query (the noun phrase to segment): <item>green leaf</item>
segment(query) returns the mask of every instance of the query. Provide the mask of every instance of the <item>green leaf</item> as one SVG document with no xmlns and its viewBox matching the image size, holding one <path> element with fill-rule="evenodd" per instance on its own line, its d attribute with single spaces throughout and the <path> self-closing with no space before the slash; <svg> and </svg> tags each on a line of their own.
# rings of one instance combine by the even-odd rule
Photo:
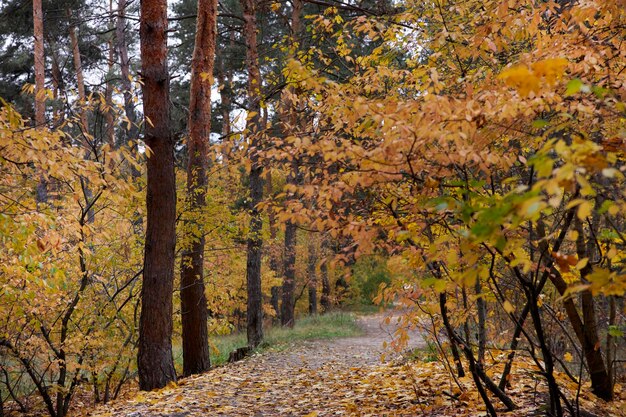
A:
<svg viewBox="0 0 626 417">
<path fill-rule="evenodd" d="M 612 325 L 608 327 L 608 334 L 614 337 L 621 337 L 625 334 L 624 333 L 618 326 Z"/>
<path fill-rule="evenodd" d="M 581 91 L 581 90 L 584 86 L 584 84 L 580 79 L 576 78 L 571 80 L 567 83 L 566 89 L 565 96 L 570 96 L 575 94 Z"/>
</svg>

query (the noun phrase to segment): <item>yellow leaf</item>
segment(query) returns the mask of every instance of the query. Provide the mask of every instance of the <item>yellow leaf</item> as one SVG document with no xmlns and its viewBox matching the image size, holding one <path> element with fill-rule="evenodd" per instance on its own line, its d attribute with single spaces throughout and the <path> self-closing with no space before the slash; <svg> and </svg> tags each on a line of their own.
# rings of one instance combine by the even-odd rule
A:
<svg viewBox="0 0 626 417">
<path fill-rule="evenodd" d="M 561 78 L 568 64 L 567 60 L 563 58 L 553 58 L 537 62 L 532 65 L 532 69 L 534 74 L 539 77 L 544 77 L 548 84 L 552 84 L 560 78 Z"/>
<path fill-rule="evenodd" d="M 583 201 L 578 207 L 577 213 L 578 219 L 582 220 L 586 219 L 591 213 L 593 208 L 593 205 L 591 201 Z"/>
<path fill-rule="evenodd" d="M 515 311 L 515 307 L 507 300 L 508 301 L 504 301 L 503 306 L 504 310 L 508 313 L 512 313 Z"/>
<path fill-rule="evenodd" d="M 519 65 L 510 68 L 502 72 L 498 77 L 499 79 L 503 79 L 507 86 L 515 88 L 522 96 L 526 96 L 531 92 L 535 92 L 539 91 L 539 79 L 525 66 Z"/>
<path fill-rule="evenodd" d="M 571 362 L 573 359 L 573 357 L 571 353 L 570 352 L 566 352 L 564 355 L 564 360 L 567 362 Z"/>
</svg>

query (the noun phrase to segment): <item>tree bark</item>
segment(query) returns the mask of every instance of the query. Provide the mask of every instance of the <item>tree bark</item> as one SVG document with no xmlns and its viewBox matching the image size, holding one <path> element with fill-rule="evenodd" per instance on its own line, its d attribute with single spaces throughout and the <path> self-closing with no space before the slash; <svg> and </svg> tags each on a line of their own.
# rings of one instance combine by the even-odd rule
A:
<svg viewBox="0 0 626 417">
<path fill-rule="evenodd" d="M 116 41 L 121 74 L 121 81 L 124 103 L 124 111 L 126 120 L 123 124 L 124 128 L 123 145 L 136 149 L 139 132 L 137 124 L 137 116 L 135 112 L 132 93 L 133 89 L 131 80 L 130 65 L 130 60 L 128 54 L 128 48 L 125 35 L 126 29 L 126 25 L 125 10 L 127 6 L 126 0 L 118 0 L 118 7 L 116 29 Z M 134 177 L 139 177 L 141 173 L 132 168 L 131 173 Z"/>
<path fill-rule="evenodd" d="M 72 22 L 73 18 L 70 8 L 65 11 L 70 22 L 69 34 L 72 50 L 73 61 L 77 79 L 77 86 L 79 102 L 79 118 L 82 132 L 87 152 L 89 149 L 87 148 L 88 144 L 86 139 L 86 135 L 88 132 L 88 124 L 87 113 L 85 108 L 86 104 L 86 96 L 82 66 L 82 61 L 74 22 Z"/>
<path fill-rule="evenodd" d="M 247 122 L 247 129 L 249 140 L 249 157 L 251 167 L 249 177 L 249 195 L 250 229 L 247 241 L 247 263 L 246 267 L 247 295 L 247 337 L 249 347 L 254 348 L 260 344 L 263 339 L 263 332 L 262 323 L 263 319 L 261 277 L 262 235 L 261 237 L 262 220 L 258 205 L 262 200 L 263 192 L 262 167 L 259 160 L 259 153 L 261 144 L 260 129 L 260 119 L 261 81 L 257 41 L 257 25 L 256 16 L 257 0 L 241 0 L 244 20 L 244 35 L 246 47 L 246 61 L 248 73 L 248 104 L 249 116 Z"/>
<path fill-rule="evenodd" d="M 316 270 L 318 258 L 317 257 L 317 253 L 315 241 L 312 236 L 309 237 L 308 252 L 308 261 L 307 268 L 308 282 L 309 314 L 314 315 L 318 314 L 317 293 L 317 272 Z"/>
<path fill-rule="evenodd" d="M 280 262 L 277 244 L 277 232 L 276 217 L 273 210 L 269 209 L 268 212 L 268 218 L 270 238 L 269 248 L 269 267 L 274 273 L 276 277 L 280 276 Z M 280 308 L 281 286 L 272 286 L 271 291 L 271 304 L 276 314 L 274 321 L 276 322 L 280 321 Z M 266 172 L 266 196 L 271 197 L 273 193 L 271 171 Z"/>
<path fill-rule="evenodd" d="M 42 4 L 42 0 L 33 0 L 33 19 L 34 41 L 34 50 L 35 96 L 35 127 L 40 128 L 44 127 L 45 123 L 45 67 L 44 44 L 43 13 Z M 37 203 L 42 203 L 47 201 L 47 181 L 42 172 L 36 189 L 36 199 Z"/>
<path fill-rule="evenodd" d="M 139 331 L 138 364 L 139 385 L 141 390 L 150 390 L 163 387 L 176 378 L 172 355 L 172 299 L 175 253 L 176 194 L 174 168 L 174 143 L 170 128 L 169 91 L 169 78 L 167 62 L 167 0 L 142 0 L 141 5 L 140 30 L 144 112 L 146 120 L 145 127 L 145 141 L 151 152 L 147 160 L 147 221 L 140 320 Z"/>
<path fill-rule="evenodd" d="M 109 37 L 107 44 L 108 48 L 108 57 L 107 61 L 108 69 L 106 77 L 105 103 L 106 105 L 104 110 L 106 126 L 104 134 L 105 140 L 110 146 L 111 148 L 115 148 L 115 114 L 113 108 L 113 91 L 114 87 L 113 83 L 114 69 L 114 61 L 115 49 L 113 41 L 113 37 Z M 113 0 L 109 0 L 109 9 L 110 17 L 109 30 L 113 31 L 115 27 L 113 19 Z"/>
<path fill-rule="evenodd" d="M 35 127 L 42 127 L 45 123 L 45 67 L 44 44 L 43 13 L 42 4 L 42 0 L 33 0 L 34 46 L 34 61 L 35 83 Z"/>
<path fill-rule="evenodd" d="M 282 295 L 281 318 L 281 324 L 284 326 L 293 327 L 295 318 L 295 302 L 294 298 L 295 282 L 295 264 L 296 254 L 295 250 L 296 236 L 296 225 L 288 220 L 285 228 L 284 247 L 284 258 Z"/>
<path fill-rule="evenodd" d="M 476 279 L 475 288 L 476 296 L 478 297 L 476 301 L 477 302 L 478 324 L 477 334 L 478 344 L 478 361 L 480 364 L 484 364 L 484 360 L 486 348 L 486 330 L 487 308 L 486 303 L 482 295 L 482 291 L 480 279 L 478 276 Z"/>
<path fill-rule="evenodd" d="M 598 331 L 598 327 L 595 310 L 595 303 L 591 291 L 585 290 L 580 293 L 583 325 L 582 329 L 583 337 L 581 341 L 589 369 L 589 372 L 592 385 L 592 392 L 597 396 L 607 401 L 613 400 L 613 385 L 604 362 Z M 592 263 L 594 261 L 595 245 L 591 236 L 585 243 L 585 235 L 582 223 L 577 217 L 574 221 L 575 228 L 579 234 L 576 243 L 576 248 L 578 259 L 588 258 L 588 263 L 580 270 L 581 282 L 588 283 L 587 277 L 593 272 Z M 594 222 L 591 224 L 595 226 Z"/>
<path fill-rule="evenodd" d="M 216 56 L 215 70 L 217 81 L 221 87 L 219 91 L 220 93 L 222 124 L 222 131 L 221 131 L 223 139 L 225 140 L 230 136 L 231 132 L 230 113 L 232 105 L 232 70 L 226 73 L 224 61 L 221 55 Z"/>
<path fill-rule="evenodd" d="M 327 250 L 329 246 L 328 237 L 325 235 L 322 239 L 321 250 L 322 248 L 322 256 L 324 258 L 320 266 L 320 272 L 322 284 L 322 293 L 320 299 L 321 308 L 323 313 L 330 311 L 331 307 L 331 289 L 328 271 L 328 255 Z"/>
<path fill-rule="evenodd" d="M 281 325 L 292 327 L 295 323 L 295 307 L 294 292 L 295 288 L 296 234 L 296 226 L 292 221 L 287 220 L 285 228 L 283 268 L 282 304 L 281 309 Z M 293 135 L 297 134 L 298 117 L 295 99 L 295 90 L 293 86 L 289 86 L 282 98 L 284 109 L 285 119 L 289 123 L 283 123 L 283 129 L 285 136 Z M 301 15 L 303 8 L 303 4 L 301 0 L 292 0 L 291 23 L 291 46 L 288 57 L 293 58 L 298 47 L 297 43 L 301 25 Z M 293 185 L 298 183 L 299 171 L 299 166 L 297 157 L 293 158 L 290 168 L 291 172 L 287 176 L 287 184 Z M 287 198 L 294 199 L 293 195 Z"/>
<path fill-rule="evenodd" d="M 208 150 L 211 127 L 211 91 L 215 52 L 217 0 L 198 0 L 195 46 L 192 59 L 190 96 L 189 137 L 188 146 L 187 189 L 188 209 L 192 216 L 200 216 L 206 207 Z M 181 279 L 180 288 L 183 356 L 183 372 L 185 376 L 205 372 L 210 368 L 208 337 L 208 315 L 204 281 L 204 254 L 205 242 L 203 222 L 192 218 L 185 221 L 184 230 L 191 245 L 183 251 L 181 262 Z"/>
</svg>

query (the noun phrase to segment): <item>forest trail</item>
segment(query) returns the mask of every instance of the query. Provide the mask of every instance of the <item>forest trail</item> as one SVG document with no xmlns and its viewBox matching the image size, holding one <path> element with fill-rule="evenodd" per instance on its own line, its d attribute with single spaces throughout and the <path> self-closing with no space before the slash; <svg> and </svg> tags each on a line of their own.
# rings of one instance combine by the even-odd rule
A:
<svg viewBox="0 0 626 417">
<path fill-rule="evenodd" d="M 205 374 L 180 380 L 178 385 L 169 386 L 157 392 L 141 393 L 131 400 L 117 402 L 99 409 L 91 416 L 166 417 L 219 416 L 325 416 L 348 415 L 416 415 L 408 411 L 407 406 L 415 406 L 415 396 L 408 384 L 402 390 L 402 379 L 395 381 L 387 375 L 403 365 L 394 365 L 400 354 L 383 348 L 383 342 L 391 342 L 398 327 L 396 318 L 392 316 L 389 324 L 383 323 L 389 312 L 359 317 L 358 321 L 364 332 L 362 336 L 346 338 L 300 342 L 283 350 L 255 355 L 239 362 L 216 368 Z M 417 331 L 410 331 L 409 349 L 424 346 L 424 340 Z M 385 356 L 384 364 L 380 358 L 384 352 Z"/>
</svg>

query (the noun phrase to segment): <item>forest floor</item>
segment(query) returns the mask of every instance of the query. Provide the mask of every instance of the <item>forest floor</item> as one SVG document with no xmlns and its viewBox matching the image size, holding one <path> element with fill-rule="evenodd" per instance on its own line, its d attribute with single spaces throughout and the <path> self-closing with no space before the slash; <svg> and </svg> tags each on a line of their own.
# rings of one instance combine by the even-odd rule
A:
<svg viewBox="0 0 626 417">
<path fill-rule="evenodd" d="M 289 348 L 257 354 L 238 362 L 219 367 L 204 374 L 186 378 L 157 391 L 136 393 L 133 397 L 103 406 L 88 414 L 93 417 L 117 416 L 138 417 L 166 417 L 227 416 L 237 417 L 298 416 L 485 416 L 484 408 L 469 377 L 459 380 L 462 391 L 452 381 L 442 364 L 436 361 L 409 361 L 383 347 L 384 343 L 392 340 L 397 327 L 396 320 L 384 321 L 389 313 L 358 317 L 358 321 L 364 333 L 357 337 L 299 342 Z M 545 393 L 538 378 L 532 378 L 533 369 L 522 369 L 514 375 L 520 380 L 510 393 L 522 408 L 506 414 L 499 403 L 495 403 L 499 413 L 514 416 L 538 415 L 545 400 Z M 599 416 L 626 415 L 623 401 L 612 405 L 600 404 L 593 398 L 584 395 L 580 396 L 581 407 Z M 425 339 L 416 331 L 409 331 L 409 349 L 427 352 Z"/>
</svg>

